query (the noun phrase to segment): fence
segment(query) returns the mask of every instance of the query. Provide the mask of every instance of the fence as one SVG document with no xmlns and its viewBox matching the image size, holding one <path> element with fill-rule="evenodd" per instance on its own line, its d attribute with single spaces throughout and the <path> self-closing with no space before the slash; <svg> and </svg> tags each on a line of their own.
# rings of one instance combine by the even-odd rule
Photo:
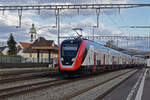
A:
<svg viewBox="0 0 150 100">
<path fill-rule="evenodd" d="M 4 56 L 0 56 L 0 63 L 44 63 L 57 64 L 58 62 L 58 58 L 51 58 L 50 60 L 47 58 L 40 58 L 39 60 L 36 58 L 28 58 L 18 57 Z"/>
<path fill-rule="evenodd" d="M 39 60 L 36 58 L 24 58 L 23 57 L 22 62 L 27 63 L 31 62 L 34 63 L 44 63 L 57 64 L 58 62 L 58 58 L 51 58 L 50 60 L 47 58 L 39 58 Z"/>
<path fill-rule="evenodd" d="M 21 57 L 17 57 L 5 56 L 0 56 L 0 63 L 21 63 L 22 59 Z"/>
</svg>

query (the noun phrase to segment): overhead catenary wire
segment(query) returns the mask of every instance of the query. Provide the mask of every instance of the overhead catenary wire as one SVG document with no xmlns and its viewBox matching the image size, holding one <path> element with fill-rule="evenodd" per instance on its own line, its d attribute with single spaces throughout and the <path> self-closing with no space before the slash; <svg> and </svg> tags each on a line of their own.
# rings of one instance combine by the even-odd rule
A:
<svg viewBox="0 0 150 100">
<path fill-rule="evenodd" d="M 122 24 L 127 26 L 128 24 L 127 25 L 126 21 L 122 15 L 121 11 L 120 13 L 119 11 L 119 18 L 122 23 Z M 127 35 L 130 36 L 130 32 L 129 32 L 128 28 L 125 28 L 125 32 L 129 34 Z M 127 48 L 128 48 L 128 44 L 129 40 L 128 39 L 126 40 L 127 44 Z"/>
<path fill-rule="evenodd" d="M 117 26 L 118 22 L 117 24 L 114 20 L 113 24 L 114 22 Z M 118 28 L 121 32 L 122 30 Z M 39 10 L 40 10 L 39 6 L 38 9 Z M 112 18 L 111 20 L 113 20 Z M 97 1 L 98 0 L 96 0 L 96 1 Z"/>
<path fill-rule="evenodd" d="M 114 24 L 117 29 L 121 32 L 123 32 L 123 30 L 119 27 L 120 25 L 116 22 L 109 16 L 105 13 L 105 14 L 112 24 Z"/>
<path fill-rule="evenodd" d="M 121 31 L 119 32 L 123 32 L 126 33 L 118 26 L 120 26 L 116 21 L 106 14 L 105 14 L 110 21 Z M 128 46 L 128 39 L 127 41 L 127 48 Z M 117 46 L 118 44 L 118 39 L 117 41 Z M 123 19 L 123 18 L 122 17 L 122 19 Z"/>
</svg>

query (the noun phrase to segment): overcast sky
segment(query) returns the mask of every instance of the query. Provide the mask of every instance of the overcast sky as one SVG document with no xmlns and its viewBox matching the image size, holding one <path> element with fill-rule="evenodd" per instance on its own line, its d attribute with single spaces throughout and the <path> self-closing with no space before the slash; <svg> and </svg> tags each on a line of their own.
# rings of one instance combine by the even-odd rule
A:
<svg viewBox="0 0 150 100">
<path fill-rule="evenodd" d="M 40 13 L 37 12 L 39 11 L 23 11 L 22 23 L 22 27 L 20 28 L 16 28 L 16 27 L 19 23 L 18 19 L 18 15 L 17 11 L 5 11 L 3 16 L 3 12 L 0 12 L 0 42 L 5 41 L 7 41 L 10 34 L 11 33 L 13 33 L 15 40 L 18 42 L 22 41 L 23 42 L 29 42 L 29 29 L 31 28 L 31 24 L 34 23 L 37 30 L 37 36 L 42 36 L 46 38 L 47 39 L 54 40 L 56 44 L 57 42 L 57 29 L 51 26 L 55 26 L 55 12 L 53 11 L 40 11 Z M 148 36 L 150 32 L 150 29 L 135 29 L 121 28 L 121 26 L 137 25 L 150 25 L 150 14 L 149 12 L 150 8 L 148 7 L 140 7 L 142 8 L 121 9 L 120 13 L 119 14 L 119 10 L 101 10 L 99 23 L 100 21 L 100 26 L 99 28 L 94 30 L 96 36 L 97 35 L 129 35 L 134 36 L 132 35 Z M 76 34 L 72 30 L 72 28 L 80 27 L 84 29 L 82 35 L 86 36 L 87 35 L 92 35 L 93 28 L 92 30 L 91 26 L 96 26 L 96 11 L 94 10 L 80 10 L 78 14 L 76 10 L 62 10 L 61 13 L 60 19 L 61 23 L 61 36 L 72 36 Z M 0 0 L 0 4 L 1 6 L 8 5 L 24 5 L 45 4 L 85 4 L 116 3 L 121 3 L 125 4 L 128 3 L 150 3 L 150 1 L 148 0 Z M 147 47 L 148 45 L 148 41 L 137 41 L 133 40 L 135 41 L 129 41 L 128 44 L 129 45 L 143 46 Z M 127 46 L 127 42 L 125 41 L 119 40 L 119 46 L 123 47 Z M 148 50 L 149 49 L 145 49 L 141 48 L 144 50 Z"/>
</svg>

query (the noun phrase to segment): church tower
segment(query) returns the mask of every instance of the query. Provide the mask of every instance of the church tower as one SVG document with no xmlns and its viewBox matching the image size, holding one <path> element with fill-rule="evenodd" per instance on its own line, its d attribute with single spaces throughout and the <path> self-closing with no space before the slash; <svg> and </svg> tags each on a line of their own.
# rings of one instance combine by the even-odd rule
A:
<svg viewBox="0 0 150 100">
<path fill-rule="evenodd" d="M 36 30 L 34 26 L 34 24 L 32 24 L 32 28 L 31 26 L 29 34 L 30 36 L 30 42 L 34 42 L 36 40 L 37 36 L 36 36 L 37 34 Z"/>
</svg>

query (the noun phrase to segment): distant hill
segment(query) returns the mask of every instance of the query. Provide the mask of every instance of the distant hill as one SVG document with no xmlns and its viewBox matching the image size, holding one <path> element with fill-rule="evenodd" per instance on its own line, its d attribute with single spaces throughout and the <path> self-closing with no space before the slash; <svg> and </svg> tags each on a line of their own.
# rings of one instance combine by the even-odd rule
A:
<svg viewBox="0 0 150 100">
<path fill-rule="evenodd" d="M 118 47 L 115 45 L 114 45 L 112 41 L 108 41 L 105 45 L 105 46 L 113 49 L 124 53 L 127 54 L 134 56 L 139 56 L 144 57 L 144 55 L 148 52 L 142 52 L 138 50 L 132 49 L 127 49 Z"/>
</svg>

